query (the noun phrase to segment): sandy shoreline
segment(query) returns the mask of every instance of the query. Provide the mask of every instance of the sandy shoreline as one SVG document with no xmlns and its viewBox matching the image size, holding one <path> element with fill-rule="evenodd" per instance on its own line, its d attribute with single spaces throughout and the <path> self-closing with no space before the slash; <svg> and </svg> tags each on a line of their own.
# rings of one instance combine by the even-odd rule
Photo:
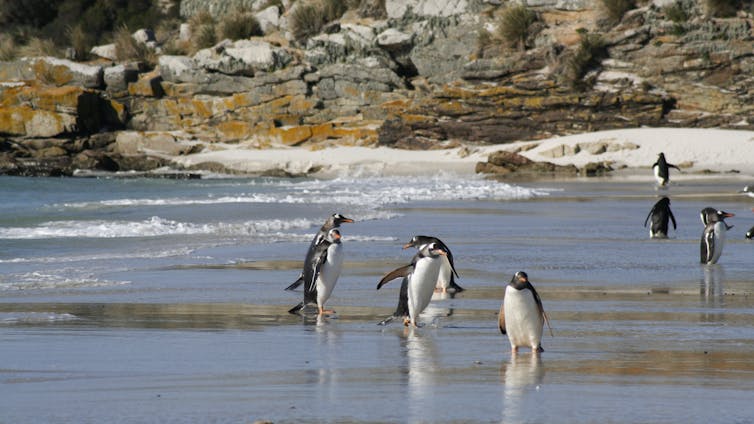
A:
<svg viewBox="0 0 754 424">
<path fill-rule="evenodd" d="M 581 167 L 591 162 L 610 162 L 615 169 L 625 169 L 620 174 L 629 175 L 642 168 L 649 169 L 660 152 L 664 152 L 668 161 L 683 168 L 685 173 L 674 172 L 673 178 L 687 178 L 693 176 L 727 173 L 754 177 L 754 131 L 675 128 L 639 128 L 604 131 L 552 138 L 543 140 L 484 146 L 466 146 L 443 150 L 411 151 L 380 147 L 339 147 L 314 150 L 306 148 L 275 148 L 260 150 L 247 148 L 243 145 L 214 145 L 212 150 L 190 155 L 171 158 L 174 162 L 188 168 L 210 163 L 216 163 L 240 173 L 256 174 L 275 169 L 294 175 L 307 174 L 329 177 L 345 174 L 386 175 L 413 175 L 436 172 L 451 172 L 461 174 L 473 174 L 477 162 L 486 161 L 489 154 L 501 150 L 516 151 L 532 160 Z"/>
</svg>

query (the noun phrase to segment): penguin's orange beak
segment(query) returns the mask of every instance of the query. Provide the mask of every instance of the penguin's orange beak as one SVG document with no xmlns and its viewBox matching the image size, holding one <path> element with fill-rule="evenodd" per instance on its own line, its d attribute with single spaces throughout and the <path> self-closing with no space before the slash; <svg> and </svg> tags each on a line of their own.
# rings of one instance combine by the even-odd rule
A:
<svg viewBox="0 0 754 424">
<path fill-rule="evenodd" d="M 736 215 L 732 213 L 728 213 L 726 212 L 724 214 L 723 212 L 723 216 L 726 218 L 733 217 Z"/>
<path fill-rule="evenodd" d="M 340 222 L 345 223 L 353 223 L 354 221 L 354 220 L 349 218 L 345 218 Z"/>
<path fill-rule="evenodd" d="M 412 247 L 412 244 L 410 243 L 405 243 L 407 244 L 403 245 L 403 249 L 406 249 Z"/>
</svg>

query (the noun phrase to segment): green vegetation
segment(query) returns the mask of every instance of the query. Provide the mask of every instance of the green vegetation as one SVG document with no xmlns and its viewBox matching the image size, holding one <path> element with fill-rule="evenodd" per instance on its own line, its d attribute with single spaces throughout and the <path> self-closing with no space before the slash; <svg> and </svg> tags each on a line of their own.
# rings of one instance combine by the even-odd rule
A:
<svg viewBox="0 0 754 424">
<path fill-rule="evenodd" d="M 574 88 L 581 89 L 586 88 L 589 82 L 583 80 L 584 76 L 591 70 L 599 67 L 601 60 L 608 56 L 604 40 L 601 35 L 592 33 L 583 30 L 579 32 L 581 39 L 580 43 L 574 54 L 566 60 L 565 75 L 567 79 Z"/>
<path fill-rule="evenodd" d="M 689 14 L 687 12 L 679 2 L 663 7 L 663 11 L 666 17 L 673 22 L 673 28 L 672 33 L 676 35 L 682 35 L 686 32 L 685 25 L 689 18 Z"/>
<path fill-rule="evenodd" d="M 618 24 L 622 19 L 624 14 L 628 11 L 636 7 L 634 0 L 601 0 L 609 25 L 613 25 Z"/>
<path fill-rule="evenodd" d="M 524 50 L 526 46 L 526 40 L 529 35 L 529 28 L 537 19 L 536 14 L 525 6 L 521 5 L 514 5 L 506 8 L 500 16 L 498 33 L 500 37 L 510 45 L 517 46 L 520 50 Z"/>
</svg>

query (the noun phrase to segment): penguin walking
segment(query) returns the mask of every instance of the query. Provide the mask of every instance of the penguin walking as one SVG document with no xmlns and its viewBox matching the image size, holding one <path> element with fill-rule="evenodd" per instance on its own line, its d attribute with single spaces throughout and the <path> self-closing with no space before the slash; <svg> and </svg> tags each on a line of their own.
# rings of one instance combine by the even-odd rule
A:
<svg viewBox="0 0 754 424">
<path fill-rule="evenodd" d="M 304 300 L 288 311 L 293 314 L 298 313 L 307 305 L 316 303 L 319 316 L 335 312 L 324 309 L 325 305 L 331 294 L 341 273 L 343 254 L 340 231 L 336 229 L 330 229 L 324 238 L 315 246 L 311 261 L 305 265 L 303 274 L 304 284 Z"/>
<path fill-rule="evenodd" d="M 327 235 L 330 230 L 334 228 L 339 228 L 342 223 L 353 223 L 353 220 L 338 213 L 335 213 L 329 217 L 316 234 L 309 246 L 304 263 L 304 268 L 298 278 L 292 284 L 285 288 L 285 290 L 290 291 L 294 290 L 304 283 L 304 276 L 307 266 L 312 263 L 316 248 Z"/>
<path fill-rule="evenodd" d="M 377 286 L 378 291 L 386 283 L 402 276 L 406 287 L 405 306 L 402 305 L 404 299 L 402 289 L 399 299 L 399 303 L 396 313 L 404 313 L 406 308 L 409 316 L 404 318 L 404 325 L 418 327 L 418 317 L 427 306 L 431 300 L 442 264 L 442 257 L 448 254 L 438 244 L 433 242 L 422 246 L 409 264 L 389 272 L 381 279 Z"/>
<path fill-rule="evenodd" d="M 664 153 L 660 152 L 657 160 L 652 166 L 655 178 L 657 182 L 660 186 L 666 186 L 669 182 L 670 177 L 669 172 L 669 168 L 674 168 L 681 171 L 677 166 L 669 163 L 666 160 Z"/>
<path fill-rule="evenodd" d="M 668 238 L 668 226 L 669 220 L 672 220 L 674 230 L 677 229 L 676 221 L 670 207 L 670 199 L 664 196 L 658 201 L 654 205 L 647 216 L 644 223 L 645 228 L 651 216 L 650 238 Z"/>
<path fill-rule="evenodd" d="M 552 335 L 548 317 L 544 310 L 540 297 L 530 282 L 525 272 L 520 271 L 515 274 L 506 288 L 503 301 L 499 313 L 499 328 L 502 334 L 507 335 L 511 345 L 512 354 L 516 354 L 521 346 L 530 347 L 534 355 L 544 351 L 541 342 L 543 327 L 546 321 Z"/>
<path fill-rule="evenodd" d="M 702 234 L 700 246 L 700 262 L 704 264 L 713 264 L 717 263 L 722 253 L 726 238 L 726 231 L 734 227 L 728 225 L 723 219 L 735 216 L 734 214 L 710 208 L 705 208 L 702 212 L 706 211 L 706 219 L 702 219 L 706 223 L 705 228 Z"/>
<path fill-rule="evenodd" d="M 402 247 L 405 249 L 412 247 L 419 249 L 424 245 L 431 243 L 436 243 L 441 249 L 447 253 L 442 259 L 442 266 L 437 280 L 436 289 L 442 293 L 446 293 L 451 289 L 455 294 L 466 290 L 456 283 L 455 278 L 459 277 L 454 265 L 454 261 L 452 253 L 445 243 L 438 238 L 430 236 L 416 235 L 407 243 Z"/>
</svg>

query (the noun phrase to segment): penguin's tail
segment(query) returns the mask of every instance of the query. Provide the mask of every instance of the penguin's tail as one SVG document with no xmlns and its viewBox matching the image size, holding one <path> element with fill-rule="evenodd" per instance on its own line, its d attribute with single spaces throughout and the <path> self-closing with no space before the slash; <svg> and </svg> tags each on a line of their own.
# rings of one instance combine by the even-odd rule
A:
<svg viewBox="0 0 754 424">
<path fill-rule="evenodd" d="M 391 315 L 380 322 L 376 325 L 384 326 L 391 322 L 394 318 L 395 320 L 395 315 Z"/>
<path fill-rule="evenodd" d="M 306 303 L 302 302 L 300 303 L 289 310 L 288 313 L 293 314 L 299 314 L 302 309 L 304 308 L 305 304 Z"/>
<path fill-rule="evenodd" d="M 283 290 L 289 291 L 292 291 L 299 287 L 304 281 L 303 276 L 300 276 L 297 280 Z"/>
<path fill-rule="evenodd" d="M 449 288 L 453 289 L 456 292 L 454 293 L 459 293 L 465 290 L 464 288 L 457 284 L 454 280 L 455 279 L 451 279 L 449 286 Z"/>
</svg>

